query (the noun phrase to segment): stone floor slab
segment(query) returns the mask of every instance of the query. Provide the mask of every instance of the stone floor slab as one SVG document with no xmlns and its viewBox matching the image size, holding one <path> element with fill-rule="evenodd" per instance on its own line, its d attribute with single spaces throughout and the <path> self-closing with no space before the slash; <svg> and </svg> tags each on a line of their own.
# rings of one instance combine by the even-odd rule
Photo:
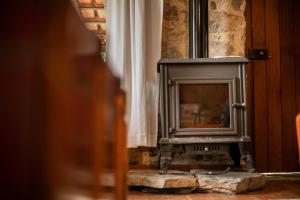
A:
<svg viewBox="0 0 300 200">
<path fill-rule="evenodd" d="M 163 189 L 164 188 L 196 188 L 197 186 L 197 182 L 194 176 L 193 175 L 181 174 L 181 172 L 173 170 L 169 170 L 167 174 L 162 175 L 161 176 L 157 170 L 130 170 L 128 174 L 128 185 L 131 186 L 143 186 L 147 187 Z"/>
<path fill-rule="evenodd" d="M 192 192 L 195 188 L 199 192 L 217 193 L 234 194 L 238 194 L 260 189 L 265 187 L 266 181 L 265 176 L 261 174 L 257 173 L 237 172 L 230 172 L 226 174 L 210 175 L 204 174 L 204 172 L 192 172 L 190 173 L 173 170 L 168 170 L 168 173 L 161 176 L 157 170 L 144 170 L 130 170 L 128 174 L 128 186 L 142 186 L 157 189 L 178 189 L 188 188 Z"/>
<path fill-rule="evenodd" d="M 236 172 L 229 172 L 229 173 L 221 175 L 214 175 L 196 174 L 195 177 L 197 178 L 198 188 L 199 192 L 208 192 L 212 193 L 214 192 L 219 193 L 234 194 L 238 194 L 264 188 L 266 183 L 265 177 L 262 175 L 258 173 Z"/>
</svg>

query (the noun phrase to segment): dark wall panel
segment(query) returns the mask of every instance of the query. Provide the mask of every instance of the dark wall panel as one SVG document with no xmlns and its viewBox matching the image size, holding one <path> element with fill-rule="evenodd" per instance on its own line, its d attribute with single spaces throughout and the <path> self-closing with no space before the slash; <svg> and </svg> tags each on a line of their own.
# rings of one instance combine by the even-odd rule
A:
<svg viewBox="0 0 300 200">
<path fill-rule="evenodd" d="M 295 93 L 296 91 L 295 78 L 294 45 L 294 27 L 295 21 L 293 15 L 293 0 L 288 0 L 284 1 L 280 0 L 279 4 L 280 10 L 280 43 L 281 63 L 281 67 L 282 99 L 282 123 L 283 145 L 283 169 L 286 171 L 291 171 L 297 169 L 297 165 L 298 165 L 296 157 L 297 157 L 297 142 L 295 126 L 296 106 L 296 102 Z"/>
<path fill-rule="evenodd" d="M 260 171 L 294 171 L 298 170 L 298 156 L 295 123 L 295 119 L 296 113 L 300 111 L 300 19 L 300 11 L 299 1 L 293 0 L 248 0 L 248 10 L 251 9 L 251 31 L 247 31 L 253 43 L 247 42 L 248 48 L 268 48 L 271 58 L 266 61 L 252 61 L 253 77 L 251 78 L 253 89 L 253 101 L 254 125 L 255 167 Z"/>
<path fill-rule="evenodd" d="M 268 167 L 268 138 L 267 115 L 267 83 L 266 79 L 267 75 L 266 66 L 266 61 L 253 61 L 253 83 L 254 91 L 253 89 L 254 105 L 254 136 L 255 152 L 254 156 L 256 161 L 255 166 L 259 171 L 267 171 Z M 265 33 L 265 12 L 264 1 L 260 0 L 252 0 L 252 24 L 256 25 L 252 27 L 252 33 L 253 47 L 260 48 L 264 48 L 266 44 L 265 41 L 266 40 Z M 248 8 L 250 7 L 248 4 Z"/>
<path fill-rule="evenodd" d="M 293 38 L 294 40 L 295 54 L 294 59 L 295 57 L 295 69 L 296 93 L 297 112 L 299 113 L 300 111 L 300 3 L 298 0 L 294 0 L 293 5 L 294 10 L 293 10 L 295 22 L 294 27 L 294 36 Z"/>
<path fill-rule="evenodd" d="M 282 120 L 282 114 L 281 105 L 282 101 L 281 92 L 281 86 L 280 51 L 279 24 L 278 0 L 265 0 L 266 31 L 266 46 L 269 50 L 271 57 L 267 62 L 267 81 L 268 103 L 268 139 L 269 143 L 268 147 L 269 159 L 268 157 L 269 165 L 269 170 L 274 171 L 282 171 Z"/>
</svg>

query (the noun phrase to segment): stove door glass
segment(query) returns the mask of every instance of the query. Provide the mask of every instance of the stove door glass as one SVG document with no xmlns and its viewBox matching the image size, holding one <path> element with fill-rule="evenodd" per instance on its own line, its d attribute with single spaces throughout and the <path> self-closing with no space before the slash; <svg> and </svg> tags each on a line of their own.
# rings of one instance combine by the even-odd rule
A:
<svg viewBox="0 0 300 200">
<path fill-rule="evenodd" d="M 179 84 L 179 124 L 180 128 L 230 128 L 230 110 L 229 103 L 230 101 L 229 97 L 230 91 L 228 83 L 208 83 L 202 84 Z"/>
</svg>

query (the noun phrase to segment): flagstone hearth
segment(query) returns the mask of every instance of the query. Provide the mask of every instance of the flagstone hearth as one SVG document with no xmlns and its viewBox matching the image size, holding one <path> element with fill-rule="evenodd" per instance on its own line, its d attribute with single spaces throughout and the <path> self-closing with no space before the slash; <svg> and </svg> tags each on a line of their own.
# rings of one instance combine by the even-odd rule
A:
<svg viewBox="0 0 300 200">
<path fill-rule="evenodd" d="M 258 173 L 236 172 L 229 172 L 225 174 L 211 175 L 208 174 L 204 171 L 197 171 L 185 172 L 173 170 L 169 170 L 167 174 L 159 174 L 159 171 L 155 170 L 130 170 L 128 174 L 128 186 L 143 186 L 148 188 L 148 191 L 156 191 L 152 189 L 159 189 L 162 193 L 164 188 L 166 190 L 171 190 L 175 192 L 177 188 L 179 192 L 183 189 L 186 191 L 193 192 L 219 193 L 232 194 L 237 194 L 249 192 L 255 190 L 261 189 L 265 187 L 266 181 L 264 175 Z"/>
</svg>

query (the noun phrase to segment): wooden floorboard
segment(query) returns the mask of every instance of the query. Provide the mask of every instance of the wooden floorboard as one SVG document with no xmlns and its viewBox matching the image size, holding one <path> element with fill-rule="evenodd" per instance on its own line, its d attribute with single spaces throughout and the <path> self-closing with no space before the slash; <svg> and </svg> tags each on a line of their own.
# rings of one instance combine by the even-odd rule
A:
<svg viewBox="0 0 300 200">
<path fill-rule="evenodd" d="M 300 199 L 300 179 L 296 180 L 276 180 L 268 181 L 265 189 L 245 194 L 235 195 L 215 194 L 211 194 L 197 193 L 181 195 L 169 194 L 155 194 L 145 193 L 134 191 L 130 191 L 128 198 L 128 200 L 199 200 L 197 199 L 206 200 L 225 200 L 229 199 L 242 200 L 250 200 L 273 199 Z"/>
</svg>

